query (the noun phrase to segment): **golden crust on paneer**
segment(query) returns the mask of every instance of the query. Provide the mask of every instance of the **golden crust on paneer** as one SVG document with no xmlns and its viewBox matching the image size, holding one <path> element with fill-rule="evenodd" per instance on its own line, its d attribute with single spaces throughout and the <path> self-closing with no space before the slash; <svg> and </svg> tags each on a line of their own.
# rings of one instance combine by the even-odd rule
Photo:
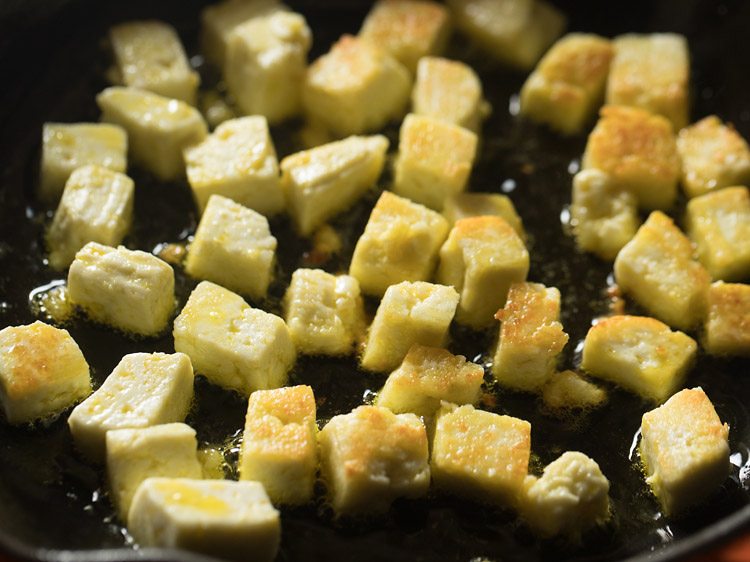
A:
<svg viewBox="0 0 750 562">
<path fill-rule="evenodd" d="M 726 283 L 720 281 L 712 284 L 708 294 L 708 311 L 704 326 L 704 334 L 703 343 L 707 352 L 713 355 L 727 355 L 750 356 L 750 285 Z"/>
</svg>

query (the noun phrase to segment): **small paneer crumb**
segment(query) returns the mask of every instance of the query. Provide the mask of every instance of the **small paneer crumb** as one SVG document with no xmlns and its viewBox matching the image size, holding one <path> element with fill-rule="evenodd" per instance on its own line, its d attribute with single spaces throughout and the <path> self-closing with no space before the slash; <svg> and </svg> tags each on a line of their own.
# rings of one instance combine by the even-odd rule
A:
<svg viewBox="0 0 750 562">
<path fill-rule="evenodd" d="M 402 282 L 388 288 L 379 306 L 374 320 L 370 328 L 362 360 L 362 367 L 368 370 L 382 372 L 391 371 L 399 365 L 413 344 L 421 344 L 426 346 L 441 347 L 445 344 L 450 324 L 454 316 L 459 299 L 458 293 L 451 287 L 424 282 Z"/>
<path fill-rule="evenodd" d="M 95 392 L 73 410 L 68 419 L 68 424 L 77 448 L 92 460 L 103 461 L 105 457 L 105 438 L 108 430 L 131 428 L 141 428 L 162 424 L 184 421 L 192 401 L 194 377 L 190 359 L 182 353 L 169 354 L 161 353 L 135 353 L 124 356 L 104 382 Z"/>
<path fill-rule="evenodd" d="M 708 311 L 704 327 L 704 336 L 703 343 L 706 350 L 709 354 L 716 355 L 750 356 L 750 285 L 744 284 L 730 284 L 719 281 L 712 284 L 708 293 Z"/>
<path fill-rule="evenodd" d="M 106 432 L 106 454 L 107 476 L 113 502 L 117 509 L 120 520 L 126 522 L 131 503 L 137 489 L 145 479 L 153 477 L 190 478 L 200 479 L 202 475 L 202 468 L 197 455 L 197 442 L 195 430 L 183 423 L 171 423 L 142 428 L 115 429 Z"/>
<path fill-rule="evenodd" d="M 219 92 L 215 90 L 208 90 L 200 93 L 199 98 L 199 108 L 210 129 L 214 129 L 224 122 L 237 117 L 236 113 Z"/>
<path fill-rule="evenodd" d="M 677 137 L 677 149 L 682 161 L 682 181 L 683 189 L 688 197 L 694 197 L 729 186 L 750 184 L 750 148 L 744 138 L 730 125 L 725 125 L 717 116 L 713 115 L 705 118 L 692 125 L 681 130 Z"/>
<path fill-rule="evenodd" d="M 505 220 L 516 232 L 521 239 L 525 240 L 526 236 L 522 222 L 511 199 L 505 195 L 493 193 L 467 193 L 463 192 L 446 198 L 442 213 L 451 227 L 460 219 L 482 216 L 497 216 Z"/>
<path fill-rule="evenodd" d="M 381 513 L 387 511 L 394 499 L 401 497 L 415 498 L 427 494 L 430 482 L 430 468 L 428 462 L 428 442 L 425 426 L 417 416 L 409 413 L 396 415 L 388 409 L 374 406 L 360 406 L 348 414 L 335 416 L 324 426 L 319 435 L 321 462 L 321 474 L 332 506 L 337 515 L 364 513 Z"/>
<path fill-rule="evenodd" d="M 175 320 L 173 333 L 175 349 L 188 355 L 197 373 L 204 375 L 213 383 L 248 396 L 254 390 L 276 388 L 286 385 L 288 374 L 296 359 L 296 351 L 286 324 L 277 316 L 249 306 L 239 295 L 208 281 L 202 281 L 192 292 L 184 308 Z"/>
<path fill-rule="evenodd" d="M 399 150 L 395 165 L 394 193 L 433 209 L 442 210 L 446 198 L 451 195 L 465 191 L 476 155 L 477 145 L 477 138 L 476 134 L 462 127 L 428 116 L 409 114 L 404 120 L 400 129 Z"/>
<path fill-rule="evenodd" d="M 693 199 L 688 202 L 686 217 L 686 228 L 688 236 L 696 244 L 698 259 L 706 268 L 714 280 L 739 281 L 750 279 L 750 193 L 747 187 L 728 187 Z"/>
<path fill-rule="evenodd" d="M 10 326 L 0 330 L 0 401 L 7 421 L 12 424 L 28 423 L 57 414 L 89 395 L 92 390 L 89 367 L 79 347 L 67 331 L 37 321 L 32 324 L 23 326 Z"/>
<path fill-rule="evenodd" d="M 716 492 L 728 476 L 730 467 L 728 438 L 729 426 L 722 423 L 710 400 L 701 387 L 679 391 L 663 405 L 644 414 L 642 419 L 640 453 L 647 481 L 666 516 L 680 515 L 690 508 L 700 503 Z"/>
<path fill-rule="evenodd" d="M 284 298 L 285 319 L 293 341 L 299 352 L 312 355 L 345 355 L 351 353 L 355 343 L 360 339 L 365 326 L 363 302 L 360 294 L 359 285 L 356 279 L 347 275 L 335 276 L 319 269 L 297 269 L 293 274 Z"/>
<path fill-rule="evenodd" d="M 604 106 L 600 112 L 600 118 L 588 139 L 582 162 L 582 169 L 598 169 L 609 176 L 614 188 L 631 192 L 637 198 L 640 207 L 647 209 L 669 209 L 673 204 L 677 194 L 677 185 L 681 169 L 672 125 L 665 118 L 641 109 L 621 106 Z"/>
<path fill-rule="evenodd" d="M 527 476 L 530 456 L 531 426 L 527 421 L 512 417 L 479 410 L 470 405 L 458 406 L 445 403 L 440 410 L 435 429 L 432 447 L 431 466 L 432 475 L 435 486 L 449 492 L 485 503 L 517 507 L 522 497 L 524 480 Z"/>
<path fill-rule="evenodd" d="M 522 240 L 504 219 L 494 216 L 482 216 L 461 219 L 456 222 L 440 252 L 440 261 L 436 275 L 436 282 L 453 287 L 461 294 L 455 321 L 477 329 L 493 325 L 495 312 L 505 305 L 507 294 L 512 284 L 525 281 L 529 268 L 529 255 Z"/>
<path fill-rule="evenodd" d="M 276 214 L 284 208 L 284 196 L 280 184 L 277 156 L 270 134 L 267 121 L 264 116 L 253 116 L 228 120 L 218 126 L 214 132 L 201 143 L 187 148 L 184 152 L 188 178 L 198 209 L 202 213 L 212 195 L 222 195 L 267 216 Z"/>
<path fill-rule="evenodd" d="M 152 547 L 189 550 L 210 556 L 236 560 L 252 560 L 256 562 L 273 562 L 278 551 L 281 535 L 280 514 L 272 505 L 262 485 L 257 482 L 239 482 L 227 480 L 201 480 L 177 478 L 149 478 L 143 482 L 136 492 L 128 518 L 127 528 L 137 543 L 143 548 Z"/>
<path fill-rule="evenodd" d="M 332 46 L 330 51 L 316 60 L 308 69 L 302 93 L 304 109 L 309 119 L 323 126 L 338 137 L 361 134 L 381 129 L 390 121 L 403 115 L 408 103 L 411 86 L 411 77 L 408 70 L 384 50 L 368 41 L 345 34 Z"/>
<path fill-rule="evenodd" d="M 565 134 L 575 134 L 581 132 L 586 124 L 592 119 L 603 99 L 610 64 L 614 51 L 609 40 L 593 34 L 571 33 L 556 42 L 545 55 L 523 85 L 520 96 L 520 113 L 537 122 L 544 123 Z"/>
<path fill-rule="evenodd" d="M 647 35 L 629 34 L 620 36 L 614 39 L 615 56 L 612 62 L 607 87 L 606 102 L 610 104 L 637 107 L 662 115 L 671 121 L 676 131 L 686 126 L 689 119 L 689 83 L 690 65 L 688 45 L 685 37 L 677 34 L 663 33 Z"/>
<path fill-rule="evenodd" d="M 605 318 L 590 328 L 584 342 L 581 368 L 592 376 L 607 380 L 657 403 L 663 402 L 679 388 L 694 360 L 697 349 L 697 343 L 684 333 L 670 330 L 668 326 L 653 318 L 623 315 Z"/>
<path fill-rule="evenodd" d="M 357 242 L 348 272 L 359 281 L 362 293 L 381 297 L 389 287 L 403 281 L 428 281 L 434 272 L 440 247 L 445 240 L 449 229 L 447 222 L 440 214 L 387 191 L 381 195 L 372 211 L 364 232 Z"/>
<path fill-rule="evenodd" d="M 189 247 L 185 268 L 188 274 L 199 279 L 210 280 L 227 288 L 255 299 L 265 298 L 272 275 L 277 245 L 277 240 L 271 234 L 268 222 L 264 216 L 229 199 L 219 195 L 212 195 L 200 221 L 193 241 Z"/>
<path fill-rule="evenodd" d="M 303 504 L 312 499 L 318 461 L 316 435 L 317 435 L 315 398 L 311 387 L 302 385 L 269 390 L 260 390 L 253 393 L 249 399 L 239 463 L 240 480 L 258 481 L 262 483 L 273 504 Z"/>
<path fill-rule="evenodd" d="M 704 318 L 706 296 L 710 280 L 709 274 L 701 264 L 693 260 L 693 248 L 691 243 L 670 218 L 659 211 L 651 212 L 646 222 L 640 227 L 635 236 L 618 254 L 614 264 L 615 280 L 622 291 L 629 295 L 655 317 L 678 329 L 691 330 Z"/>
<path fill-rule="evenodd" d="M 592 408 L 603 404 L 607 398 L 606 392 L 598 386 L 592 383 L 573 371 L 567 370 L 553 375 L 542 389 L 542 398 L 545 405 L 554 410 L 578 408 Z"/>
<path fill-rule="evenodd" d="M 496 318 L 501 321 L 499 341 L 494 357 L 492 371 L 495 378 L 501 385 L 523 391 L 540 391 L 555 371 L 558 356 L 568 341 L 568 336 L 559 320 L 560 312 L 560 291 L 554 287 L 548 288 L 541 284 L 531 283 L 514 283 L 510 288 L 504 308 L 497 312 Z"/>
<path fill-rule="evenodd" d="M 199 111 L 184 102 L 134 88 L 112 87 L 106 89 L 97 95 L 96 101 L 102 112 L 102 121 L 119 125 L 127 131 L 129 142 L 129 152 L 134 162 L 142 166 L 162 181 L 174 181 L 183 178 L 185 174 L 185 164 L 183 158 L 183 149 L 204 139 L 207 134 L 207 126 Z"/>
<path fill-rule="evenodd" d="M 467 361 L 465 357 L 453 354 L 444 349 L 423 346 L 415 343 L 410 349 L 400 366 L 388 376 L 384 386 L 378 394 L 375 405 L 388 408 L 395 413 L 411 412 L 424 418 L 434 417 L 440 407 L 442 401 L 448 401 L 455 404 L 476 404 L 480 398 L 484 372 L 480 365 Z"/>
<path fill-rule="evenodd" d="M 381 174 L 385 163 L 385 155 L 389 145 L 388 139 L 380 134 L 367 137 L 352 136 L 340 141 L 333 142 L 291 155 L 281 161 L 281 185 L 286 196 L 288 209 L 297 230 L 302 236 L 308 236 L 329 219 L 351 207 L 369 189 L 374 186 Z"/>
</svg>

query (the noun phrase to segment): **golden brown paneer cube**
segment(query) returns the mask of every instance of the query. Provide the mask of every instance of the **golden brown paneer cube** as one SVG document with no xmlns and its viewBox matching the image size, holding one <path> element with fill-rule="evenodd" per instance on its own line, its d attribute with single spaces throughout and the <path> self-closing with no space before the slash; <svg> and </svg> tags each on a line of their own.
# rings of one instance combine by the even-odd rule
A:
<svg viewBox="0 0 750 562">
<path fill-rule="evenodd" d="M 703 343 L 707 352 L 713 355 L 727 355 L 750 356 L 750 285 L 744 284 L 732 284 L 719 281 L 712 284 L 708 294 L 708 312 L 704 327 L 704 336 Z"/>
<path fill-rule="evenodd" d="M 442 213 L 452 227 L 459 219 L 481 216 L 497 216 L 505 220 L 516 232 L 521 239 L 525 240 L 526 236 L 522 222 L 511 199 L 505 195 L 494 193 L 478 193 L 474 192 L 468 193 L 464 192 L 448 197 L 445 201 Z"/>
</svg>

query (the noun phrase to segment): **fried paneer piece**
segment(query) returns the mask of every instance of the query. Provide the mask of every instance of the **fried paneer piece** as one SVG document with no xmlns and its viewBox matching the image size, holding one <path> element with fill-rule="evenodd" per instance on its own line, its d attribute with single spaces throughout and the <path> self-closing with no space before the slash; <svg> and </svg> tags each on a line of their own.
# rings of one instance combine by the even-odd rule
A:
<svg viewBox="0 0 750 562">
<path fill-rule="evenodd" d="M 712 284 L 708 294 L 708 311 L 704 326 L 704 336 L 703 343 L 707 352 L 713 355 L 723 355 L 750 356 L 750 285 L 725 283 L 720 281 Z"/>
</svg>

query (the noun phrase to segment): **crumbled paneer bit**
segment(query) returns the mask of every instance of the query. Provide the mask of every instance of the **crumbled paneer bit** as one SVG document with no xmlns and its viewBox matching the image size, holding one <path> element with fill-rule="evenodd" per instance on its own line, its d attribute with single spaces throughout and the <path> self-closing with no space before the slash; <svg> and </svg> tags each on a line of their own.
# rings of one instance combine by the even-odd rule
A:
<svg viewBox="0 0 750 562">
<path fill-rule="evenodd" d="M 600 406 L 607 398 L 606 392 L 598 386 L 592 383 L 573 371 L 567 370 L 553 375 L 542 389 L 542 397 L 545 405 L 553 409 L 586 408 Z"/>
</svg>

